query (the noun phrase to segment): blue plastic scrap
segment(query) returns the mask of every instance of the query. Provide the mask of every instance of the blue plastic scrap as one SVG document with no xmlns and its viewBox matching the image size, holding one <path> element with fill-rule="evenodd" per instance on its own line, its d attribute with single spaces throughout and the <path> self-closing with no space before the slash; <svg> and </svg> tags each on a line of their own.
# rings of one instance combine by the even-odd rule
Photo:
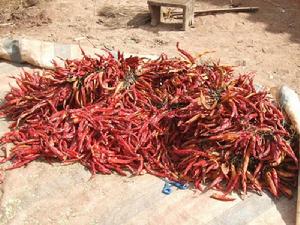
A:
<svg viewBox="0 0 300 225">
<path fill-rule="evenodd" d="M 171 188 L 171 184 L 170 184 L 167 182 L 165 182 L 162 192 L 163 193 L 167 195 L 171 194 L 172 190 Z"/>
<path fill-rule="evenodd" d="M 172 190 L 172 186 L 174 186 L 181 190 L 185 190 L 188 189 L 188 184 L 180 184 L 182 183 L 172 181 L 164 180 L 165 182 L 162 192 L 163 193 L 167 195 L 171 194 Z"/>
</svg>

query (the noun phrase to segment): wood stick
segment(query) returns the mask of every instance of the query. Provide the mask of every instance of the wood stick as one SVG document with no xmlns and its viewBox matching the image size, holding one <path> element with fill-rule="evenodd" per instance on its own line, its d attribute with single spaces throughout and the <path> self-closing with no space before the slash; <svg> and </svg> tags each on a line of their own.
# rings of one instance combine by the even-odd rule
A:
<svg viewBox="0 0 300 225">
<path fill-rule="evenodd" d="M 226 13 L 237 12 L 235 13 L 242 12 L 255 12 L 259 10 L 259 7 L 235 7 L 237 8 L 232 8 L 216 9 L 212 9 L 196 11 L 194 13 L 195 16 L 198 16 L 208 14 Z M 174 12 L 173 11 L 172 16 L 178 16 L 183 14 L 180 12 Z"/>
<path fill-rule="evenodd" d="M 9 26 L 13 25 L 13 23 L 2 23 L 1 25 L 0 23 L 0 27 Z"/>
</svg>

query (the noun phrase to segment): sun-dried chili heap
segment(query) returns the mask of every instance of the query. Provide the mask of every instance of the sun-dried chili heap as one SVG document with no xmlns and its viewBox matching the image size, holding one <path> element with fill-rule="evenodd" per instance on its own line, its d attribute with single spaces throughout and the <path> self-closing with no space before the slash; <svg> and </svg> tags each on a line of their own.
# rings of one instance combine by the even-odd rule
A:
<svg viewBox="0 0 300 225">
<path fill-rule="evenodd" d="M 130 172 L 135 175 L 147 173 L 177 181 L 194 183 L 195 188 L 202 190 L 203 184 L 205 189 L 214 188 L 221 191 L 211 197 L 223 200 L 234 200 L 227 195 L 233 191 L 244 194 L 249 190 L 259 193 L 268 189 L 276 198 L 281 195 L 292 196 L 292 188 L 296 183 L 298 167 L 298 160 L 296 154 L 296 139 L 292 129 L 287 123 L 282 112 L 265 91 L 256 91 L 253 82 L 253 76 L 249 74 L 241 75 L 235 79 L 232 75 L 232 68 L 215 64 L 197 64 L 196 59 L 181 49 L 177 49 L 185 56 L 187 60 L 175 58 L 170 59 L 164 54 L 157 60 L 147 60 L 136 57 L 125 58 L 120 54 L 117 60 L 111 55 L 92 58 L 86 55 L 80 60 L 66 60 L 64 67 L 55 66 L 53 71 L 36 72 L 32 73 L 24 72 L 19 78 L 15 78 L 18 86 L 12 88 L 1 108 L 2 113 L 13 122 L 10 127 L 11 131 L 1 138 L 2 145 L 14 143 L 10 153 L 2 157 L 2 162 L 12 162 L 6 170 L 21 167 L 36 159 L 53 160 L 65 163 L 79 162 L 85 166 L 94 174 L 98 173 L 109 174 L 115 172 L 124 176 Z M 4 154 L 7 149 L 2 147 Z"/>
</svg>

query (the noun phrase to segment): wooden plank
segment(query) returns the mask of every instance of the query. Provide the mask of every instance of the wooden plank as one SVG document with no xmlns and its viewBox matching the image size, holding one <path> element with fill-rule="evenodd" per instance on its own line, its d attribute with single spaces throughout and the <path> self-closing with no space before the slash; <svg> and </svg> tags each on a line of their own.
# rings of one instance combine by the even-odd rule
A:
<svg viewBox="0 0 300 225">
<path fill-rule="evenodd" d="M 227 13 L 231 13 L 233 12 L 237 13 L 242 12 L 257 12 L 259 9 L 259 7 L 236 7 L 238 8 L 233 8 L 215 9 L 211 9 L 196 11 L 194 13 L 195 16 L 199 16 L 209 14 Z M 173 11 L 172 16 L 178 16 L 183 14 L 180 12 L 174 12 Z"/>
<path fill-rule="evenodd" d="M 182 8 L 187 6 L 187 5 L 192 3 L 192 0 L 148 0 L 148 4 L 152 5 L 168 7 L 178 7 Z"/>
</svg>

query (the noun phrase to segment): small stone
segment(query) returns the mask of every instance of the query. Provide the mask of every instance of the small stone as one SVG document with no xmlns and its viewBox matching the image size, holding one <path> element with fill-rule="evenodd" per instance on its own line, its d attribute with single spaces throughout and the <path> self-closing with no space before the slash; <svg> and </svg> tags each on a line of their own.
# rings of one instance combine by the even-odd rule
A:
<svg viewBox="0 0 300 225">
<path fill-rule="evenodd" d="M 38 4 L 39 0 L 26 0 L 23 2 L 23 6 L 26 8 L 28 8 L 34 6 Z"/>
<path fill-rule="evenodd" d="M 91 35 L 90 35 L 85 36 L 89 39 L 97 39 L 95 37 Z"/>
<path fill-rule="evenodd" d="M 86 39 L 86 37 L 82 36 L 84 37 L 77 37 L 72 40 L 76 41 L 80 41 Z"/>
<path fill-rule="evenodd" d="M 271 73 L 269 76 L 270 79 L 273 79 L 274 77 Z"/>
<path fill-rule="evenodd" d="M 96 22 L 98 24 L 103 24 L 105 22 L 103 20 L 99 18 Z"/>
<path fill-rule="evenodd" d="M 140 43 L 141 41 L 141 39 L 140 38 L 136 36 L 133 36 L 129 39 L 136 43 Z"/>
<path fill-rule="evenodd" d="M 169 42 L 162 39 L 156 38 L 155 40 L 154 38 L 154 43 L 159 46 L 162 45 L 168 44 Z"/>
<path fill-rule="evenodd" d="M 234 64 L 236 66 L 246 66 L 246 61 L 244 60 L 236 60 Z"/>
</svg>

